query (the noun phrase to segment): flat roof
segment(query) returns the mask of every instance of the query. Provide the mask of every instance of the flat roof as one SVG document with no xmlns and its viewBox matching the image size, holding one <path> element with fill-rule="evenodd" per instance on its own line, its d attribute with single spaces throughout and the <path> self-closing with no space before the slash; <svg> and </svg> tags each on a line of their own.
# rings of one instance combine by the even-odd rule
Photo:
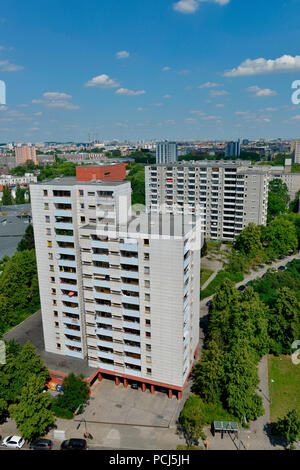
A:
<svg viewBox="0 0 300 470">
<path fill-rule="evenodd" d="M 108 236 L 114 236 L 111 234 L 115 233 L 117 237 L 135 236 L 136 237 L 144 235 L 146 236 L 151 235 L 160 236 L 183 237 L 192 231 L 197 226 L 201 223 L 201 218 L 194 215 L 178 214 L 145 213 L 135 217 L 130 218 L 127 224 L 122 224 L 115 227 L 113 224 L 111 227 L 104 223 L 90 224 L 80 227 L 81 230 L 98 231 L 106 230 Z"/>
<path fill-rule="evenodd" d="M 80 186 L 84 185 L 88 186 L 91 185 L 107 187 L 110 186 L 118 186 L 126 184 L 130 184 L 130 182 L 128 181 L 105 181 L 101 180 L 81 181 L 77 181 L 75 176 L 73 177 L 60 177 L 49 180 L 46 180 L 35 183 L 32 183 L 33 187 L 34 185 L 51 186 Z"/>
</svg>

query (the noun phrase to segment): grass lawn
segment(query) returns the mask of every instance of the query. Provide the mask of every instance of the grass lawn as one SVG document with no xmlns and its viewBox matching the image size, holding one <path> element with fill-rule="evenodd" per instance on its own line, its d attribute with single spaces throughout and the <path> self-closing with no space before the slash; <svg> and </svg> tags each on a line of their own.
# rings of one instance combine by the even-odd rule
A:
<svg viewBox="0 0 300 470">
<path fill-rule="evenodd" d="M 224 270 L 220 270 L 217 275 L 209 284 L 203 291 L 202 289 L 200 296 L 201 300 L 206 299 L 204 298 L 209 297 L 214 294 L 218 286 L 222 283 L 225 278 L 228 278 L 232 280 L 235 284 L 243 281 L 244 277 L 242 273 L 235 273 L 225 272 Z"/>
<path fill-rule="evenodd" d="M 207 269 L 206 269 L 202 268 L 204 269 L 201 269 L 200 282 L 201 287 L 209 278 L 213 273 L 215 271 Z"/>
<path fill-rule="evenodd" d="M 298 365 L 293 364 L 290 356 L 280 355 L 282 356 L 277 357 L 270 355 L 268 358 L 269 380 L 269 388 L 271 395 L 271 400 L 272 402 L 270 407 L 271 419 L 272 422 L 276 421 L 279 417 L 283 417 L 286 413 L 288 411 L 294 408 L 300 413 L 300 364 Z M 273 379 L 274 383 L 271 383 L 271 379 Z"/>
</svg>

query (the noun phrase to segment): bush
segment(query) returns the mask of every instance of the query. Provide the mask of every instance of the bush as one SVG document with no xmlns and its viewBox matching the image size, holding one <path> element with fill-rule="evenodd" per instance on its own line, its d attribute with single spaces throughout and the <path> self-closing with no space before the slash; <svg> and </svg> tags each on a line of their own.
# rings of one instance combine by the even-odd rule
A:
<svg viewBox="0 0 300 470">
<path fill-rule="evenodd" d="M 54 401 L 52 403 L 52 407 L 51 407 L 53 412 L 57 418 L 66 419 L 73 419 L 74 416 L 72 412 L 69 410 L 65 408 L 61 408 L 61 407 L 57 405 L 55 398 Z"/>
</svg>

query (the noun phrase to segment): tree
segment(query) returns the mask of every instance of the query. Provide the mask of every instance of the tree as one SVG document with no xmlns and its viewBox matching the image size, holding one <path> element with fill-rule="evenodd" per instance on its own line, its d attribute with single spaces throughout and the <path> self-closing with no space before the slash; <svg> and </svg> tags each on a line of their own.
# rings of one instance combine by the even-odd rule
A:
<svg viewBox="0 0 300 470">
<path fill-rule="evenodd" d="M 195 397 L 191 396 L 187 400 L 179 418 L 179 422 L 184 428 L 186 432 L 186 437 L 188 448 L 193 444 L 195 440 L 198 441 L 201 437 L 203 440 L 207 438 L 206 437 L 202 428 L 207 424 L 203 410 L 203 403 L 199 397 Z"/>
<path fill-rule="evenodd" d="M 26 190 L 22 189 L 18 184 L 16 191 L 15 204 L 24 204 L 25 202 L 25 194 Z"/>
<path fill-rule="evenodd" d="M 275 429 L 277 434 L 282 436 L 286 439 L 287 443 L 291 447 L 296 440 L 299 435 L 300 431 L 300 417 L 297 411 L 294 409 L 288 412 L 283 418 L 279 418 L 275 425 Z"/>
<path fill-rule="evenodd" d="M 34 235 L 33 228 L 32 224 L 29 224 L 25 231 L 25 233 L 22 238 L 18 245 L 17 250 L 18 251 L 31 250 L 35 249 Z"/>
<path fill-rule="evenodd" d="M 235 248 L 245 254 L 251 258 L 253 258 L 262 250 L 261 235 L 261 227 L 253 223 L 249 223 L 248 225 L 238 236 L 235 243 Z"/>
<path fill-rule="evenodd" d="M 22 389 L 19 404 L 14 404 L 9 407 L 9 411 L 11 418 L 15 419 L 18 428 L 21 433 L 23 438 L 30 441 L 38 438 L 44 435 L 50 425 L 54 424 L 55 420 L 54 415 L 51 409 L 51 399 L 48 393 L 43 393 L 45 386 L 45 380 L 40 376 L 32 374 L 28 377 L 26 385 Z"/>
<path fill-rule="evenodd" d="M 6 206 L 8 205 L 12 205 L 13 203 L 13 199 L 12 197 L 10 188 L 8 186 L 4 186 L 3 188 L 2 199 L 2 205 Z"/>
<path fill-rule="evenodd" d="M 284 217 L 276 217 L 268 226 L 263 229 L 262 234 L 263 241 L 266 248 L 267 254 L 272 257 L 286 254 L 290 251 L 295 249 L 298 245 L 298 239 L 296 230 L 295 225 Z"/>
<path fill-rule="evenodd" d="M 234 303 L 238 301 L 239 297 L 239 293 L 236 288 L 234 283 L 230 280 L 226 278 L 218 288 L 217 287 L 216 293 L 212 300 L 211 310 L 223 310 Z"/>
<path fill-rule="evenodd" d="M 287 212 L 288 203 L 290 199 L 288 193 L 288 189 L 286 184 L 281 181 L 283 180 L 276 178 L 271 181 L 269 185 L 268 204 L 268 221 L 271 221 L 274 217 L 278 216 Z"/>
<path fill-rule="evenodd" d="M 84 407 L 88 400 L 89 396 L 89 388 L 88 384 L 84 381 L 82 376 L 75 376 L 72 372 L 64 379 L 62 387 L 62 393 L 54 400 L 53 405 L 54 405 L 53 410 L 67 410 L 74 414 L 77 409 L 79 413 L 83 411 Z"/>
<path fill-rule="evenodd" d="M 292 352 L 291 347 L 292 342 L 297 339 L 300 332 L 300 304 L 294 292 L 289 287 L 284 287 L 279 289 L 276 301 L 269 317 L 269 334 L 271 338 L 271 348 L 273 353 L 278 354 L 284 353 L 285 354 L 289 354 Z"/>
<path fill-rule="evenodd" d="M 263 415 L 264 411 L 262 404 L 262 398 L 255 393 L 259 382 L 258 372 L 256 364 L 257 360 L 256 356 L 247 339 L 237 339 L 235 343 L 225 357 L 224 366 L 226 376 L 225 383 L 225 401 L 229 411 L 240 419 L 254 420 Z"/>
<path fill-rule="evenodd" d="M 192 388 L 193 392 L 197 393 L 205 402 L 214 403 L 219 401 L 221 395 L 224 377 L 224 373 L 223 356 L 224 352 L 216 342 L 213 340 L 209 342 L 206 349 L 202 354 L 200 361 L 195 366 L 193 371 L 194 383 Z"/>
</svg>

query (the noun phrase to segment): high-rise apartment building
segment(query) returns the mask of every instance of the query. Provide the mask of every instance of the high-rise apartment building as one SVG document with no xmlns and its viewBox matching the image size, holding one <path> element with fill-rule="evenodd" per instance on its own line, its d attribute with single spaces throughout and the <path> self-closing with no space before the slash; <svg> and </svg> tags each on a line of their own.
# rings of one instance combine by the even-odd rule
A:
<svg viewBox="0 0 300 470">
<path fill-rule="evenodd" d="M 32 160 L 36 166 L 38 163 L 36 154 L 36 150 L 35 146 L 27 145 L 23 145 L 21 146 L 16 146 L 15 149 L 15 157 L 16 165 L 22 165 L 27 162 L 25 161 Z"/>
<path fill-rule="evenodd" d="M 250 162 L 232 161 L 202 161 L 198 162 L 185 162 L 169 165 L 152 165 L 146 167 L 146 205 L 148 211 L 172 213 L 193 213 L 200 214 L 202 232 L 205 237 L 215 239 L 233 240 L 250 222 L 261 225 L 266 225 L 267 218 L 268 190 L 270 176 L 268 170 L 252 166 Z"/>
<path fill-rule="evenodd" d="M 225 156 L 226 158 L 235 157 L 240 157 L 240 140 L 237 141 L 229 142 L 226 144 L 225 151 Z"/>
<path fill-rule="evenodd" d="M 296 140 L 291 142 L 291 152 L 293 159 L 293 163 L 297 163 L 300 164 L 300 140 Z"/>
<path fill-rule="evenodd" d="M 169 163 L 178 161 L 178 153 L 177 144 L 176 142 L 172 142 L 164 141 L 165 142 L 160 142 L 156 144 L 156 163 L 159 164 Z"/>
<path fill-rule="evenodd" d="M 173 215 L 146 214 L 133 218 L 130 213 L 131 186 L 129 182 L 79 182 L 74 178 L 63 178 L 31 185 L 31 196 L 44 334 L 46 351 L 87 360 L 89 366 L 97 370 L 100 378 L 108 374 L 116 377 L 116 381 L 123 380 L 125 387 L 130 381 L 141 382 L 143 391 L 148 387 L 153 393 L 156 387 L 168 388 L 170 397 L 175 392 L 181 397 L 184 384 L 191 370 L 199 339 L 200 256 L 199 221 Z"/>
</svg>

